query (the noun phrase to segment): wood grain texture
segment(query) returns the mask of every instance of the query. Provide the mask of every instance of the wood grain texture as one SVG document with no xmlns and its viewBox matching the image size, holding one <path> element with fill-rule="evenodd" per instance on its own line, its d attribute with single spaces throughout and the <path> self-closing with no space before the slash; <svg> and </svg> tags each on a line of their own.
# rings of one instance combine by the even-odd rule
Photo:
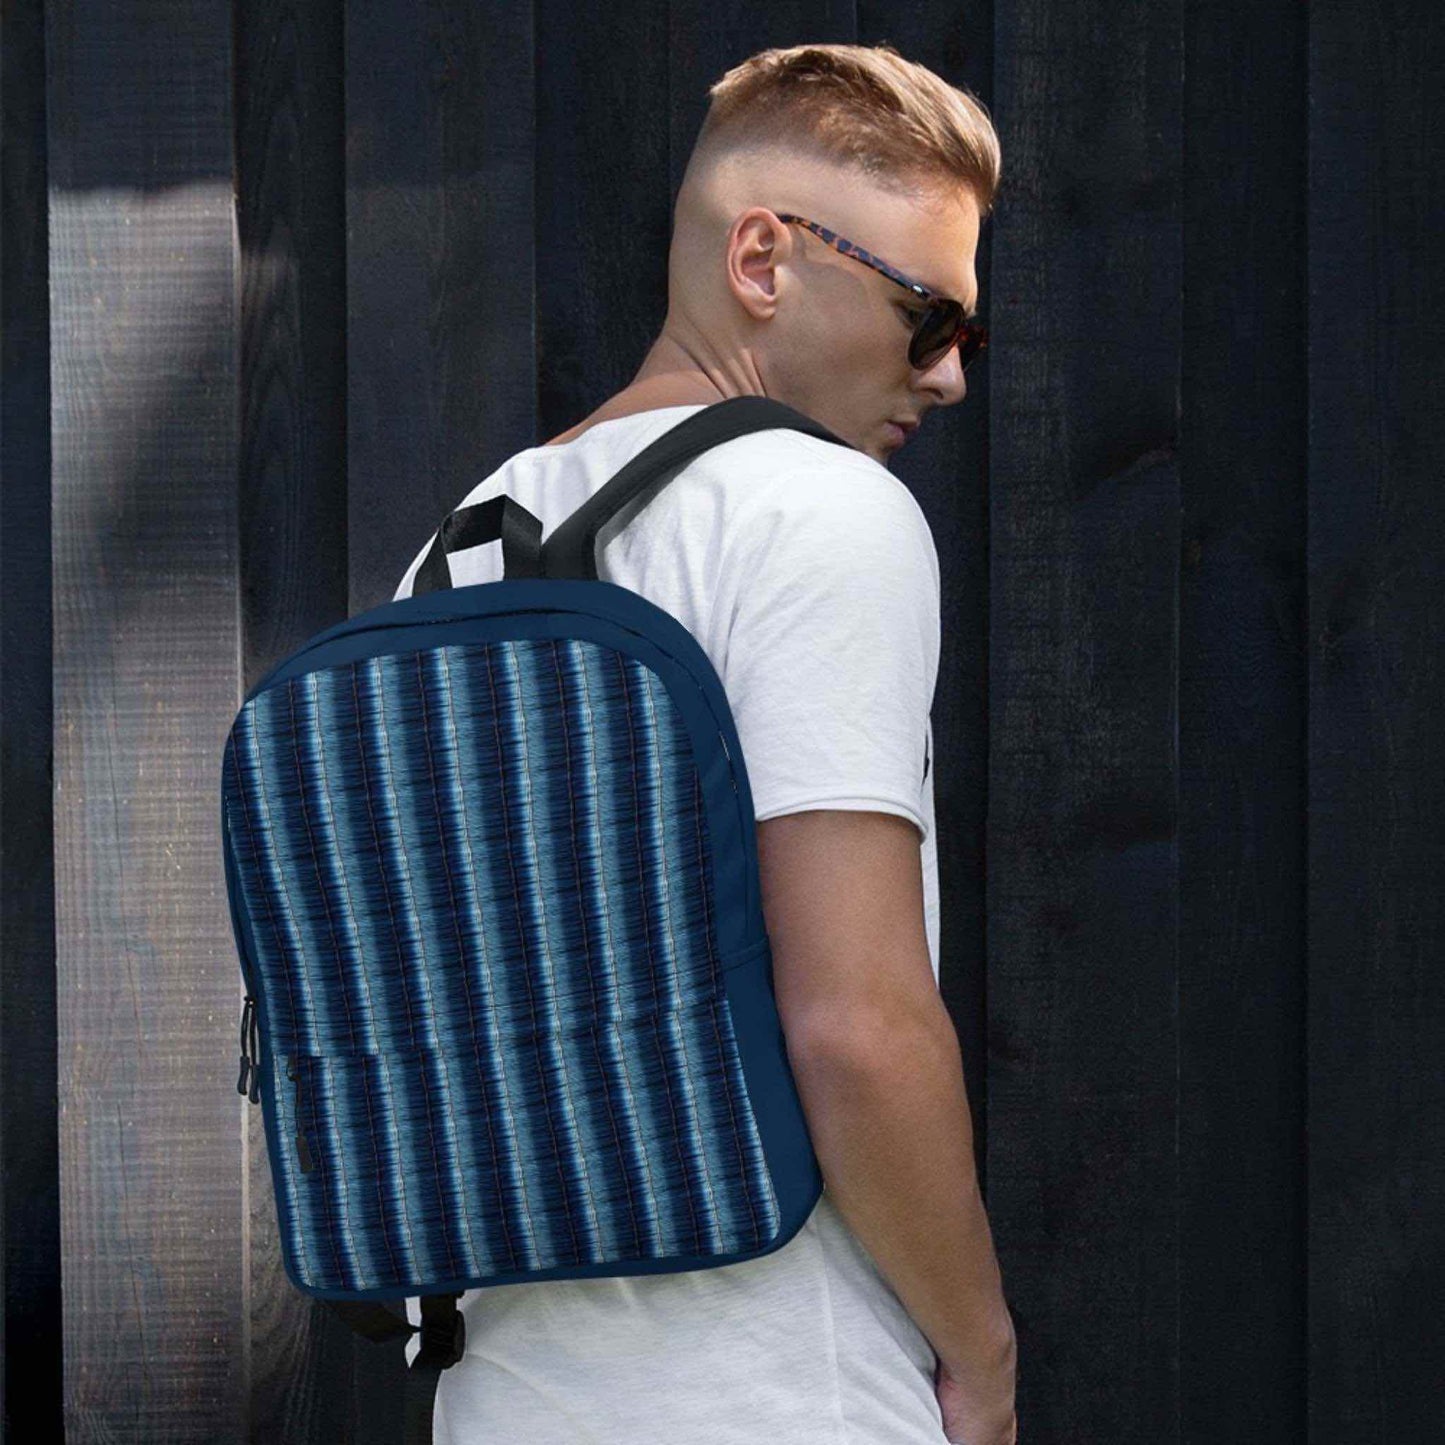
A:
<svg viewBox="0 0 1445 1445">
<path fill-rule="evenodd" d="M 995 94 L 1011 181 L 998 206 L 993 242 L 990 463 L 989 758 L 987 853 L 989 1206 L 1020 1343 L 1020 1437 L 1054 1440 L 1177 1440 L 1178 1215 L 1179 901 L 1177 703 L 1180 518 L 1181 170 L 1182 7 L 1174 5 L 1104 10 L 1029 3 L 995 11 Z"/>
<path fill-rule="evenodd" d="M 547 155 L 536 147 L 534 112 L 534 31 L 528 7 L 509 7 L 504 25 L 490 7 L 449 4 L 426 9 L 355 4 L 347 6 L 345 43 L 347 348 L 350 608 L 353 614 L 391 599 L 407 565 L 462 497 L 514 451 L 535 443 L 534 276 L 536 171 Z M 619 34 L 626 30 L 626 13 L 612 13 Z M 570 248 L 575 239 L 564 236 L 548 243 Z"/>
<path fill-rule="evenodd" d="M 1445 791 L 1436 720 L 1445 708 L 1439 242 L 1445 162 L 1434 97 L 1445 10 L 1294 7 L 861 6 L 803 0 L 781 7 L 467 7 L 27 3 L 0 15 L 0 685 L 0 1074 L 6 1439 L 110 1442 L 394 1442 L 401 1432 L 402 1351 L 365 1343 L 284 1276 L 261 1115 L 234 1092 L 241 981 L 227 914 L 217 821 L 221 747 L 244 690 L 320 628 L 386 600 L 443 515 L 504 459 L 571 426 L 631 379 L 665 318 L 671 209 L 712 81 L 757 48 L 813 40 L 885 40 L 985 99 L 1003 137 L 1005 186 L 976 258 L 990 351 L 895 465 L 928 517 L 942 566 L 943 651 L 934 720 L 943 994 L 959 1032 L 988 1211 L 1019 1336 L 1022 1441 L 1417 1442 L 1439 1437 L 1445 1345 L 1432 1315 L 1443 1286 Z"/>
<path fill-rule="evenodd" d="M 217 837 L 220 747 L 236 700 L 235 400 L 236 260 L 231 181 L 231 9 L 204 1 L 151 5 L 142 26 L 122 7 L 84 2 L 48 13 L 55 754 L 54 813 L 66 1440 L 184 1442 L 233 1438 L 240 1400 L 242 1253 L 238 1157 L 240 1101 L 235 1091 L 238 1000 Z"/>
<path fill-rule="evenodd" d="M 1180 1439 L 1306 1440 L 1301 1378 L 1306 1305 L 1304 1272 L 1304 1076 L 1300 1055 L 1305 999 L 1304 664 L 1305 374 L 1298 355 L 1306 329 L 1303 50 L 1307 18 L 1302 8 L 1281 1 L 1230 15 L 1195 5 L 1185 11 L 1182 536 L 1179 609 L 1179 893 L 1178 1310 Z"/>
<path fill-rule="evenodd" d="M 637 2 L 611 7 L 574 7 L 566 0 L 540 0 L 534 9 L 537 39 L 536 103 L 537 241 L 535 253 L 537 434 L 520 444 L 543 442 L 579 421 L 633 378 L 665 318 L 672 195 L 669 189 L 670 120 L 699 84 L 694 51 L 669 45 L 669 8 Z"/>
<path fill-rule="evenodd" d="M 1445 13 L 1408 6 L 1374 11 L 1359 25 L 1341 4 L 1312 11 L 1308 53 L 1309 508 L 1308 839 L 1308 1145 L 1309 1439 L 1318 1443 L 1439 1439 L 1445 1424 L 1445 1343 L 1438 1312 L 1445 1286 L 1445 969 L 1445 771 L 1440 762 L 1445 710 L 1445 410 L 1441 403 L 1440 338 L 1445 332 L 1445 282 L 1439 260 L 1445 225 L 1445 159 L 1438 101 Z"/>
</svg>

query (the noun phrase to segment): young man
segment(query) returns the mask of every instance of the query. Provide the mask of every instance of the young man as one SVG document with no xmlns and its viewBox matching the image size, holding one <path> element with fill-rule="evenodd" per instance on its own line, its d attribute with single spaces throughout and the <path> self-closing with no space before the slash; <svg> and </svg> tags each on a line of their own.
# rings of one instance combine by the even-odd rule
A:
<svg viewBox="0 0 1445 1445">
<path fill-rule="evenodd" d="M 551 529 L 656 437 L 702 406 L 745 393 L 777 398 L 822 422 L 857 451 L 781 428 L 736 438 L 691 461 L 652 499 L 624 514 L 598 537 L 598 575 L 652 599 L 693 632 L 723 680 L 741 740 L 758 822 L 759 866 L 779 1013 L 826 1188 L 807 1225 L 783 1248 L 757 1260 L 696 1272 L 509 1285 L 465 1294 L 468 1355 L 440 1377 L 436 1440 L 521 1445 L 936 1445 L 946 1439 L 1001 1445 L 1014 1440 L 1014 1336 L 977 1184 L 957 1035 L 938 992 L 938 910 L 930 713 L 939 659 L 939 571 L 930 529 L 917 503 L 885 463 L 930 410 L 962 401 L 977 297 L 974 250 L 1000 175 L 996 139 L 978 103 L 888 49 L 837 45 L 762 52 L 720 80 L 678 196 L 669 262 L 669 311 L 634 381 L 569 431 L 514 456 L 461 501 L 510 493 Z M 459 585 L 501 577 L 500 545 L 452 554 Z M 424 546 L 395 594 L 409 596 Z"/>
</svg>

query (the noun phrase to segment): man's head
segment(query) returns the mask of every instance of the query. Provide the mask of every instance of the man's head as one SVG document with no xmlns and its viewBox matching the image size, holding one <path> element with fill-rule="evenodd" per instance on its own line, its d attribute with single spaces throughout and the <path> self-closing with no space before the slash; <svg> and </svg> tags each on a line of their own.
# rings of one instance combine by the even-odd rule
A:
<svg viewBox="0 0 1445 1445">
<path fill-rule="evenodd" d="M 781 214 L 806 218 L 923 286 L 974 311 L 978 303 L 975 255 L 981 221 L 991 212 L 1002 172 L 997 138 L 980 103 L 886 46 L 820 45 L 761 52 L 728 73 L 710 90 L 711 102 L 677 197 L 669 258 L 669 315 L 640 376 L 698 371 L 724 395 L 763 394 L 796 406 L 878 460 L 885 462 L 899 442 L 887 423 L 962 400 L 965 389 L 957 345 L 919 371 L 909 361 L 909 340 L 924 303 L 904 286 Z"/>
</svg>

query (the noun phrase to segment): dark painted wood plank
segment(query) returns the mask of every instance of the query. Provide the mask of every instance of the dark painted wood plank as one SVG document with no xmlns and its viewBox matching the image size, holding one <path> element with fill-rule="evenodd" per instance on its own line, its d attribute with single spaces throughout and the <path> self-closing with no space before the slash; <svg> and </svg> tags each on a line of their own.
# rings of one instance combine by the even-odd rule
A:
<svg viewBox="0 0 1445 1445">
<path fill-rule="evenodd" d="M 346 312 L 342 13 L 330 7 L 265 0 L 236 8 L 236 186 L 241 275 L 239 537 L 242 692 L 310 636 L 347 615 Z M 243 1124 L 246 1212 L 247 1296 L 240 1305 L 247 1346 L 238 1362 L 245 1398 L 244 1437 L 255 1441 L 380 1440 L 395 1412 L 395 1396 L 378 1377 L 375 1349 L 288 1281 L 280 1253 L 275 1196 L 260 1107 L 245 1106 Z M 232 968 L 238 999 L 243 989 L 233 947 Z"/>
<path fill-rule="evenodd" d="M 1440 763 L 1445 687 L 1445 511 L 1440 504 L 1445 435 L 1440 352 L 1445 306 L 1439 242 L 1445 231 L 1445 158 L 1438 105 L 1445 11 L 1411 4 L 1366 14 L 1332 3 L 1312 9 L 1309 30 L 1309 510 L 1308 1009 L 1309 1435 L 1312 1444 L 1438 1440 L 1445 1420 L 1445 1340 L 1438 1313 L 1445 1287 L 1445 1070 L 1440 1065 L 1445 1023 L 1445 772 Z"/>
<path fill-rule="evenodd" d="M 669 122 L 687 91 L 671 89 L 676 60 L 669 45 L 669 8 L 631 0 L 616 7 L 575 7 L 566 0 L 537 0 L 537 184 L 536 321 L 537 435 L 522 444 L 543 441 L 572 426 L 630 381 L 663 324 L 667 300 L 667 252 L 671 229 Z M 608 64 L 596 65 L 595 56 L 606 53 Z"/>
<path fill-rule="evenodd" d="M 509 454 L 536 442 L 534 302 L 534 34 L 527 6 L 506 10 L 453 2 L 421 14 L 407 7 L 349 5 L 346 14 L 346 168 L 350 605 L 353 613 L 390 600 L 407 566 L 450 509 Z M 582 239 L 551 233 L 547 247 L 572 247 Z"/>
<path fill-rule="evenodd" d="M 205 1 L 148 5 L 143 24 L 127 6 L 83 2 L 47 12 L 54 539 L 55 860 L 67 1439 L 153 1444 L 233 1440 L 239 1431 L 242 1277 L 236 986 L 216 828 L 221 747 L 236 701 L 235 401 L 237 320 L 233 213 L 231 7 Z"/>
<path fill-rule="evenodd" d="M 665 323 L 673 204 L 707 104 L 707 88 L 734 64 L 766 45 L 856 38 L 854 8 L 837 0 L 810 0 L 725 14 L 692 0 L 662 8 L 636 1 L 606 10 L 579 11 L 562 0 L 543 0 L 538 6 L 538 169 L 537 342 L 539 441 L 570 427 L 631 381 Z M 598 66 L 594 57 L 610 52 L 609 65 Z"/>
<path fill-rule="evenodd" d="M 56 967 L 54 918 L 50 482 L 50 375 L 44 17 L 40 3 L 8 4 L 0 14 L 0 454 L 0 889 L 0 1276 L 3 1280 L 0 1338 L 3 1438 L 59 1439 L 62 1429 L 63 1339 L 57 1077 Z"/>
<path fill-rule="evenodd" d="M 1020 1342 L 1020 1433 L 1031 1438 L 1158 1442 L 1178 1440 L 1178 905 L 1176 689 L 1180 487 L 1178 458 L 1181 309 L 1182 18 L 1179 5 L 1108 11 L 1032 3 L 996 12 L 994 93 L 1003 136 L 1005 182 L 994 221 L 990 449 L 990 754 L 988 831 L 989 1209 Z"/>
<path fill-rule="evenodd" d="M 1183 545 L 1179 628 L 1180 870 L 1179 1235 L 1180 1436 L 1189 1441 L 1303 1442 L 1304 1253 L 1304 1081 L 1300 1053 L 1304 1013 L 1304 564 L 1306 379 L 1297 350 L 1305 333 L 1304 10 L 1284 0 L 1230 14 L 1195 6 L 1186 11 Z"/>
</svg>

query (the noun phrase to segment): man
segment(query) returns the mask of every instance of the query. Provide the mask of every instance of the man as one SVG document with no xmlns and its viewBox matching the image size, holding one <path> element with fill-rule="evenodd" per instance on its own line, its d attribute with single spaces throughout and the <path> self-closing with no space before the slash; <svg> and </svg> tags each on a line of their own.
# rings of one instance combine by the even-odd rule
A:
<svg viewBox="0 0 1445 1445">
<path fill-rule="evenodd" d="M 885 466 L 903 437 L 891 424 L 964 399 L 963 331 L 936 357 L 910 349 L 925 303 L 888 270 L 975 311 L 980 198 L 990 204 L 998 166 L 971 185 L 958 183 L 957 133 L 939 138 L 931 171 L 879 180 L 880 131 L 872 169 L 822 142 L 895 122 L 876 99 L 882 84 L 920 115 L 935 116 L 941 87 L 960 126 L 986 124 L 939 80 L 884 47 L 815 46 L 762 53 L 721 81 L 676 202 L 666 322 L 633 381 L 573 428 L 512 458 L 462 502 L 508 492 L 552 528 L 665 429 L 702 407 L 743 393 L 774 397 L 817 419 L 858 450 L 781 429 L 741 437 L 706 452 L 598 537 L 599 575 L 656 601 L 698 637 L 724 683 L 737 725 L 757 815 L 760 875 L 780 1019 L 826 1188 L 807 1225 L 782 1249 L 758 1259 L 696 1272 L 506 1285 L 465 1294 L 468 1356 L 442 1375 L 434 1421 L 438 1442 L 624 1445 L 1010 1444 L 1014 1439 L 1014 1336 L 977 1184 L 958 1039 L 938 991 L 938 901 L 929 715 L 940 652 L 938 562 L 919 504 Z M 453 578 L 462 585 L 501 576 L 499 544 L 453 554 Z M 802 112 L 785 108 L 802 75 L 823 78 Z M 427 541 L 397 589 L 408 596 Z M 827 128 L 837 114 L 857 122 L 850 132 Z"/>
</svg>

